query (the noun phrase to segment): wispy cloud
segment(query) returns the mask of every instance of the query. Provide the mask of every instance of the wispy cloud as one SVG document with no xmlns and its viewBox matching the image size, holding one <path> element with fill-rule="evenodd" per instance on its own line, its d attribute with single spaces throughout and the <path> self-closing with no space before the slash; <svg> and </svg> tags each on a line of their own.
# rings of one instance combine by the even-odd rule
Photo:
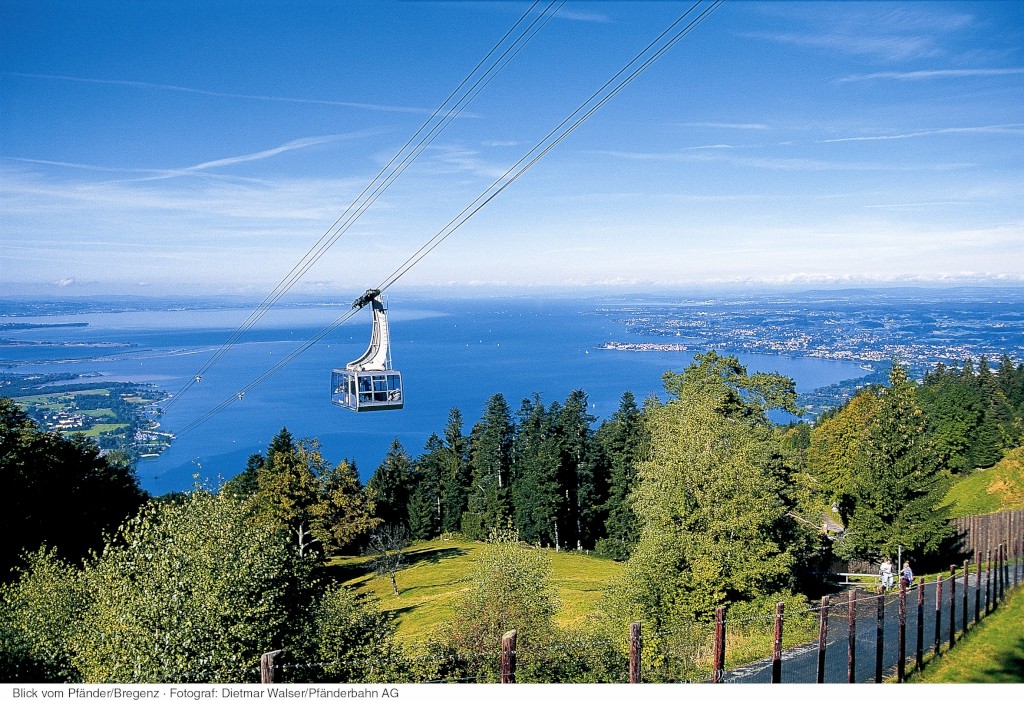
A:
<svg viewBox="0 0 1024 701">
<path fill-rule="evenodd" d="M 239 164 L 264 160 L 286 153 L 313 147 L 345 139 L 354 139 L 377 133 L 379 130 L 364 130 L 345 134 L 328 135 L 295 139 L 278 146 L 251 153 L 225 157 L 178 168 L 137 168 L 111 167 L 92 164 L 8 156 L 0 156 L 0 159 L 13 162 L 32 164 L 87 171 L 130 174 L 138 174 L 144 176 L 139 180 L 152 180 L 201 174 L 207 171 Z"/>
<path fill-rule="evenodd" d="M 828 33 L 752 33 L 749 37 L 790 45 L 827 50 L 852 55 L 875 57 L 890 61 L 895 61 L 919 58 L 932 58 L 943 53 L 932 38 L 927 36 L 881 35 Z"/>
<path fill-rule="evenodd" d="M 300 104 L 344 107 L 375 111 L 422 114 L 434 114 L 434 109 L 345 101 L 321 99 L 249 94 L 215 91 L 190 87 L 141 81 L 89 78 L 75 76 L 13 72 L 1 72 L 0 75 L 41 80 L 63 81 L 89 84 L 106 85 L 185 93 L 220 98 Z"/>
<path fill-rule="evenodd" d="M 960 127 L 925 130 L 896 134 L 856 136 L 836 138 L 823 140 L 817 143 L 836 143 L 847 142 L 899 140 L 941 135 L 962 134 L 1024 134 L 1024 124 L 1009 124 L 1007 125 L 996 125 L 973 127 Z"/>
<path fill-rule="evenodd" d="M 942 69 L 907 71 L 888 71 L 851 75 L 838 79 L 838 83 L 879 80 L 912 81 L 955 78 L 993 77 L 1024 74 L 1024 68 L 978 68 L 974 69 Z"/>
<path fill-rule="evenodd" d="M 758 123 L 740 123 L 718 122 L 691 122 L 681 124 L 681 126 L 686 127 L 718 129 L 753 130 L 769 130 L 769 125 Z"/>
</svg>

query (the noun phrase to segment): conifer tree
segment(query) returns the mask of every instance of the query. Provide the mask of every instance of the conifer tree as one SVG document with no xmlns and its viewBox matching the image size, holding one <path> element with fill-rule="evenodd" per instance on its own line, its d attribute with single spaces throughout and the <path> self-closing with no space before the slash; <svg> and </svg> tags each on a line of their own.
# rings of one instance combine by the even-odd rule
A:
<svg viewBox="0 0 1024 701">
<path fill-rule="evenodd" d="M 560 463 L 559 447 L 552 416 L 541 401 L 539 395 L 535 395 L 533 400 L 524 400 L 519 412 L 514 444 L 514 456 L 515 476 L 512 486 L 512 501 L 514 513 L 514 522 L 522 539 L 528 542 L 559 547 L 558 517 L 564 498 L 559 488 L 558 473 Z"/>
<path fill-rule="evenodd" d="M 587 412 L 588 398 L 584 390 L 574 390 L 567 398 L 560 410 L 558 423 L 561 440 L 561 483 L 567 495 L 565 507 L 565 531 L 569 537 L 566 543 L 580 550 L 592 548 L 597 539 L 603 535 L 601 530 L 600 507 L 605 498 L 606 475 L 598 474 L 601 464 L 592 448 L 592 424 L 595 418 Z"/>
<path fill-rule="evenodd" d="M 472 479 L 468 456 L 468 440 L 463 434 L 463 421 L 461 413 L 458 408 L 452 407 L 444 434 L 444 448 L 441 456 L 441 531 L 450 533 L 459 531 L 466 508 L 468 495 Z"/>
<path fill-rule="evenodd" d="M 597 544 L 598 552 L 621 561 L 628 557 L 638 536 L 637 520 L 630 498 L 637 481 L 637 464 L 648 441 L 642 421 L 643 415 L 637 405 L 633 394 L 627 391 L 623 394 L 617 412 L 597 430 L 596 440 L 610 464 L 608 495 L 604 508 L 606 518 L 604 526 L 606 537 Z"/>
<path fill-rule="evenodd" d="M 409 499 L 407 519 L 411 536 L 415 539 L 429 539 L 440 535 L 442 520 L 442 474 L 445 446 L 437 434 L 432 434 L 425 444 L 424 453 L 414 461 L 412 473 L 413 485 Z"/>
<path fill-rule="evenodd" d="M 367 484 L 367 491 L 371 500 L 374 504 L 374 515 L 387 525 L 407 526 L 408 507 L 409 499 L 412 489 L 412 462 L 399 440 L 395 438 L 383 460 Z"/>
<path fill-rule="evenodd" d="M 467 510 L 463 517 L 463 532 L 468 538 L 485 539 L 491 529 L 503 524 L 510 515 L 509 490 L 513 428 L 509 406 L 500 392 L 490 398 L 480 422 L 473 427 L 470 439 L 470 461 L 472 473 L 472 480 L 467 501 Z"/>
<path fill-rule="evenodd" d="M 945 510 L 936 508 L 939 501 L 945 494 L 946 485 L 925 435 L 925 416 L 916 402 L 915 388 L 902 366 L 895 364 L 890 374 L 890 384 L 880 392 L 878 411 L 869 425 L 864 447 L 865 470 L 856 489 L 854 507 L 849 519 L 846 534 L 837 552 L 846 556 L 874 557 L 885 554 L 892 555 L 899 549 L 927 555 L 934 552 L 949 532 Z"/>
</svg>

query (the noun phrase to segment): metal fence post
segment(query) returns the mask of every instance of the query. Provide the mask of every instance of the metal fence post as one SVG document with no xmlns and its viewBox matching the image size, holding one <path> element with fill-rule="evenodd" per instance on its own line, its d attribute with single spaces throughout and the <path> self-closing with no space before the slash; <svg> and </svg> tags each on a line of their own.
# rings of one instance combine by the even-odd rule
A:
<svg viewBox="0 0 1024 701">
<path fill-rule="evenodd" d="M 916 654 L 915 667 L 919 672 L 923 667 L 924 633 L 924 588 L 922 583 L 918 588 L 916 641 Z"/>
<path fill-rule="evenodd" d="M 950 565 L 950 573 L 949 577 L 950 589 L 949 616 L 949 647 L 950 649 L 955 645 L 956 623 L 956 618 L 955 614 L 956 604 L 956 570 L 955 565 Z"/>
<path fill-rule="evenodd" d="M 975 605 L 974 622 L 976 626 L 980 619 L 981 595 L 982 572 L 981 565 L 981 554 L 980 550 L 975 552 L 976 573 Z"/>
<path fill-rule="evenodd" d="M 969 585 L 968 587 L 970 560 L 965 558 L 963 566 L 964 575 L 963 580 L 962 609 L 962 630 L 961 637 L 966 634 L 968 625 L 968 607 L 969 603 L 968 599 Z"/>
</svg>

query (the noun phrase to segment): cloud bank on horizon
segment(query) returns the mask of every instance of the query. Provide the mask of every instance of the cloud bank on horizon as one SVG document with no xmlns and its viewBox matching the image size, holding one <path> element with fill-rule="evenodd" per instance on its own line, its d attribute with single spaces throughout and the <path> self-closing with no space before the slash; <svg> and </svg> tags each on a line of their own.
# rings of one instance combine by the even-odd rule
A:
<svg viewBox="0 0 1024 701">
<path fill-rule="evenodd" d="M 1023 283 L 1024 271 L 1024 4 L 999 2 L 829 3 L 726 3 L 401 280 L 414 287 L 516 287 L 615 288 L 733 284 L 805 285 Z M 221 3 L 60 4 L 54 0 L 7 0 L 0 7 L 0 255 L 5 291 L 267 293 L 283 278 L 530 5 L 526 3 L 254 2 L 243 13 Z M 684 11 L 689 3 L 571 2 L 550 20 L 295 287 L 300 291 L 358 292 L 384 279 Z"/>
</svg>

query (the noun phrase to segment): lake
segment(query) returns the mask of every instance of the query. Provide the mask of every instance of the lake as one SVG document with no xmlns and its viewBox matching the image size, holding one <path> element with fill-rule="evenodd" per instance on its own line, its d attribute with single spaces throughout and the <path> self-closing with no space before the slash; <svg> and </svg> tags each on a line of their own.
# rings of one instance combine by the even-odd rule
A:
<svg viewBox="0 0 1024 701">
<path fill-rule="evenodd" d="M 370 314 L 368 308 L 237 400 L 230 398 L 345 312 L 348 306 L 310 303 L 276 307 L 166 410 L 161 427 L 179 436 L 160 457 L 141 460 L 136 466 L 143 487 L 155 495 L 190 488 L 195 482 L 214 483 L 242 471 L 250 454 L 264 451 L 271 438 L 284 426 L 295 436 L 317 438 L 328 461 L 354 460 L 364 481 L 373 473 L 396 437 L 413 457 L 419 454 L 431 433 L 443 433 L 450 407 L 461 409 L 467 434 L 491 395 L 501 392 L 515 412 L 522 400 L 538 392 L 545 403 L 562 402 L 573 389 L 585 390 L 598 421 L 613 414 L 627 389 L 640 401 L 652 394 L 663 395 L 660 377 L 667 370 L 681 370 L 692 361 L 693 351 L 632 352 L 599 349 L 605 342 L 650 343 L 652 338 L 629 333 L 623 323 L 597 309 L 608 309 L 608 302 L 539 299 L 461 300 L 391 298 L 390 317 L 394 366 L 403 373 L 406 401 L 404 410 L 355 414 L 330 404 L 330 372 L 361 355 L 370 338 Z M 87 326 L 2 331 L 5 338 L 56 344 L 3 347 L 0 366 L 14 373 L 52 372 L 99 373 L 102 379 L 152 384 L 176 394 L 246 319 L 254 306 L 217 308 L 206 302 L 201 309 L 169 309 L 111 312 L 83 311 L 35 316 L 0 317 L 0 321 L 49 324 L 85 322 Z M 777 371 L 794 379 L 800 392 L 865 375 L 858 363 L 772 355 L 738 354 L 750 371 Z"/>
</svg>

